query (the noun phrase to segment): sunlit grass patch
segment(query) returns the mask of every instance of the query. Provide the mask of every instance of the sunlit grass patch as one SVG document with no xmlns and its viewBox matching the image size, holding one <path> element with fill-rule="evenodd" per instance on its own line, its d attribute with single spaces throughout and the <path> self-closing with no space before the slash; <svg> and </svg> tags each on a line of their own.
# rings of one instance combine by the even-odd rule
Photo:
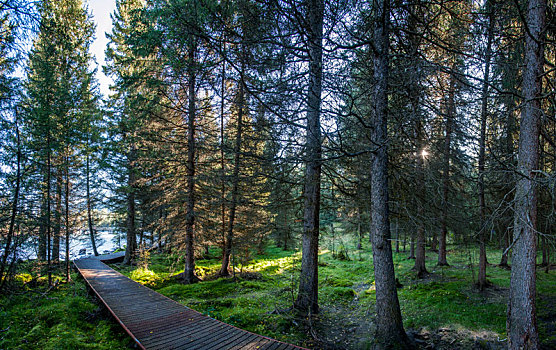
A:
<svg viewBox="0 0 556 350">
<path fill-rule="evenodd" d="M 152 287 L 157 285 L 158 283 L 162 281 L 162 278 L 153 271 L 147 268 L 137 268 L 130 273 L 130 278 L 135 281 L 143 285 Z"/>
</svg>

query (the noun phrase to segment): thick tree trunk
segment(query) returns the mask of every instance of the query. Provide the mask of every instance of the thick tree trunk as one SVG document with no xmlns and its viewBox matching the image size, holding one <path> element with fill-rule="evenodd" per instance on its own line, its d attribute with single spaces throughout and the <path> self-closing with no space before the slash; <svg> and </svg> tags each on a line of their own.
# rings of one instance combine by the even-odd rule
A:
<svg viewBox="0 0 556 350">
<path fill-rule="evenodd" d="M 128 181 L 127 185 L 128 189 L 127 198 L 127 207 L 126 230 L 127 228 L 126 247 L 123 264 L 130 264 L 135 257 L 136 243 L 136 227 L 135 220 L 136 216 L 135 199 L 135 186 L 136 178 L 134 166 L 135 168 L 136 153 L 134 141 L 132 141 L 132 145 L 127 157 L 128 167 Z"/>
<path fill-rule="evenodd" d="M 539 129 L 542 110 L 541 106 L 542 80 L 544 57 L 544 36 L 546 9 L 546 0 L 530 0 L 528 4 L 525 40 L 525 59 L 522 90 L 524 99 L 521 116 L 520 134 L 517 171 L 518 177 L 516 186 L 514 226 L 514 243 L 512 256 L 510 290 L 507 323 L 508 345 L 509 349 L 539 349 L 539 343 L 536 316 L 536 247 L 537 199 L 536 173 L 539 163 Z"/>
<path fill-rule="evenodd" d="M 371 231 L 376 294 L 377 329 L 376 338 L 376 348 L 380 349 L 401 348 L 409 348 L 409 341 L 403 327 L 397 291 L 390 238 L 390 232 L 388 194 L 387 116 L 388 102 L 387 89 L 388 91 L 389 37 L 388 29 L 390 8 L 389 0 L 376 0 L 376 17 L 374 23 L 374 43 L 375 47 L 373 51 L 374 85 L 372 98 L 373 108 L 373 122 L 372 141 L 376 148 L 371 155 Z"/>
<path fill-rule="evenodd" d="M 487 5 L 489 23 L 487 39 L 487 44 L 485 54 L 485 70 L 484 74 L 481 101 L 481 121 L 478 165 L 479 171 L 479 204 L 480 216 L 479 239 L 479 259 L 478 286 L 481 291 L 487 286 L 486 271 L 487 262 L 486 253 L 486 236 L 487 230 L 486 213 L 485 190 L 484 180 L 485 166 L 486 134 L 489 78 L 492 50 L 492 44 L 494 32 L 494 11 L 493 4 L 487 0 L 486 7 Z"/>
<path fill-rule="evenodd" d="M 196 45 L 193 38 L 188 51 L 189 60 L 188 77 L 188 123 L 187 144 L 188 148 L 187 159 L 187 202 L 185 230 L 186 230 L 186 246 L 185 267 L 183 275 L 184 283 L 194 283 L 200 280 L 195 275 L 195 252 L 194 248 L 195 214 L 195 202 L 196 198 L 195 189 L 195 172 L 196 168 L 195 159 L 196 144 L 195 139 L 196 100 L 196 90 L 195 92 L 196 76 L 195 68 L 193 65 L 195 61 Z"/>
<path fill-rule="evenodd" d="M 219 272 L 219 276 L 229 276 L 230 274 L 229 268 L 230 262 L 230 258 L 233 248 L 234 228 L 239 192 L 239 172 L 241 165 L 241 152 L 243 125 L 243 115 L 245 108 L 244 83 L 243 75 L 244 76 L 245 57 L 243 56 L 238 89 L 237 123 L 236 136 L 234 147 L 234 166 L 232 176 L 232 184 L 228 223 L 225 242 L 225 246 L 221 268 Z"/>
<path fill-rule="evenodd" d="M 92 202 L 90 188 L 90 158 L 87 154 L 86 163 L 86 185 L 87 217 L 89 234 L 93 250 L 95 256 L 99 255 L 97 250 L 95 238 L 95 234 L 93 225 L 92 208 Z"/>
<path fill-rule="evenodd" d="M 302 256 L 300 282 L 298 295 L 294 305 L 295 309 L 312 314 L 318 313 L 318 251 L 320 223 L 319 221 L 320 207 L 321 173 L 321 159 L 322 155 L 320 122 L 322 79 L 323 70 L 322 63 L 322 49 L 324 4 L 323 0 L 308 0 L 308 22 L 309 83 L 307 101 L 306 152 L 305 184 L 304 193 L 304 210 L 302 244 Z"/>
</svg>

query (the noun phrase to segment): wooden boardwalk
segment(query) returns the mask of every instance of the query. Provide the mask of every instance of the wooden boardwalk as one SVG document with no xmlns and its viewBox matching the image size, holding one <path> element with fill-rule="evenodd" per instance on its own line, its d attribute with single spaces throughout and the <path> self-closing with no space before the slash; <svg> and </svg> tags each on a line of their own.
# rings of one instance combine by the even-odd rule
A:
<svg viewBox="0 0 556 350">
<path fill-rule="evenodd" d="M 103 261 L 115 260 L 124 256 L 122 252 L 98 257 L 91 257 L 73 261 L 74 264 L 92 290 L 141 349 L 219 349 L 223 350 L 242 349 L 291 350 L 302 348 L 242 330 L 206 316 L 182 305 L 124 276 L 106 265 Z"/>
</svg>

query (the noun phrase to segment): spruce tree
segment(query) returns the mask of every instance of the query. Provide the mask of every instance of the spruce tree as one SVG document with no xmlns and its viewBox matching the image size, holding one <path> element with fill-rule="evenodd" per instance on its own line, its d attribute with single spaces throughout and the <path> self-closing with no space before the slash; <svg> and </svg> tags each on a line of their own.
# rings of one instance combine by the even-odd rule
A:
<svg viewBox="0 0 556 350">
<path fill-rule="evenodd" d="M 25 103 L 26 125 L 30 142 L 39 171 L 42 175 L 42 193 L 43 199 L 40 230 L 46 235 L 39 237 L 39 257 L 45 252 L 48 263 L 49 283 L 50 281 L 50 261 L 58 259 L 59 237 L 51 242 L 51 233 L 60 234 L 61 205 L 55 205 L 55 220 L 51 217 L 55 185 L 58 193 L 55 198 L 60 198 L 64 168 L 68 163 L 63 161 L 66 152 L 82 140 L 70 138 L 70 132 L 83 129 L 85 125 L 83 118 L 79 118 L 81 105 L 94 93 L 93 71 L 88 68 L 92 58 L 89 49 L 93 38 L 94 28 L 91 19 L 80 0 L 64 0 L 55 2 L 47 1 L 40 6 L 40 21 L 39 33 L 30 52 L 25 85 L 26 95 Z M 56 243 L 55 249 L 51 249 L 51 243 Z M 52 182 L 56 178 L 57 186 Z"/>
</svg>

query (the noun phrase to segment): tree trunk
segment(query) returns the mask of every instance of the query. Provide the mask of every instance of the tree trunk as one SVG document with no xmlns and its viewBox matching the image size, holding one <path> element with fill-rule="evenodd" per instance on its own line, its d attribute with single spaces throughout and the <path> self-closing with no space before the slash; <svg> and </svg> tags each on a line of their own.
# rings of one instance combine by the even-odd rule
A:
<svg viewBox="0 0 556 350">
<path fill-rule="evenodd" d="M 373 53 L 374 81 L 375 85 L 372 92 L 373 116 L 372 140 L 376 149 L 371 155 L 371 231 L 376 294 L 377 329 L 376 338 L 376 348 L 384 349 L 389 348 L 409 348 L 409 341 L 404 330 L 402 320 L 397 292 L 390 237 L 390 231 L 388 197 L 387 113 L 388 103 L 388 95 L 389 35 L 388 31 L 390 6 L 388 0 L 376 0 L 376 4 L 374 24 L 374 48 Z"/>
<path fill-rule="evenodd" d="M 220 190 L 221 200 L 220 216 L 221 224 L 222 248 L 222 255 L 223 259 L 222 264 L 226 263 L 227 269 L 228 271 L 229 263 L 229 255 L 227 263 L 223 261 L 226 257 L 227 242 L 226 237 L 226 178 L 224 140 L 224 120 L 225 106 L 226 84 L 226 62 L 224 59 L 222 63 L 221 82 L 220 118 L 220 156 L 221 186 Z M 224 56 L 226 53 L 226 43 L 225 28 L 222 29 L 223 43 L 222 50 Z"/>
<path fill-rule="evenodd" d="M 542 260 L 541 264 L 542 266 L 546 266 L 549 265 L 549 247 L 546 236 L 543 235 L 541 238 L 542 246 L 541 248 L 542 252 Z"/>
<path fill-rule="evenodd" d="M 290 229 L 289 225 L 288 218 L 287 208 L 284 208 L 284 237 L 283 241 L 284 245 L 283 246 L 283 250 L 286 251 L 288 250 L 288 244 L 290 236 Z"/>
<path fill-rule="evenodd" d="M 511 162 L 508 162 L 512 167 L 515 166 L 513 159 L 514 159 L 514 141 L 515 119 L 512 112 L 514 101 L 513 95 L 506 98 L 506 111 L 507 115 L 506 122 L 506 136 L 505 141 L 506 153 L 510 158 Z M 502 253 L 500 264 L 501 267 L 509 267 L 508 262 L 508 252 L 507 250 L 513 240 L 511 219 L 504 218 L 504 223 L 505 233 L 503 238 Z M 508 207 L 513 207 L 513 203 L 506 199 L 515 187 L 515 178 L 512 173 L 506 171 L 505 178 L 505 185 L 504 190 L 508 194 L 504 196 L 504 204 Z"/>
<path fill-rule="evenodd" d="M 478 286 L 481 291 L 487 286 L 486 271 L 487 262 L 486 253 L 486 236 L 487 230 L 486 213 L 485 190 L 484 180 L 485 166 L 486 130 L 487 116 L 488 98 L 489 76 L 492 51 L 492 44 L 494 32 L 494 6 L 491 1 L 487 0 L 486 6 L 487 6 L 489 26 L 488 29 L 487 44 L 485 54 L 485 68 L 481 98 L 481 121 L 478 165 L 479 171 L 478 181 L 479 183 L 479 204 L 480 216 L 479 239 L 479 259 Z"/>
<path fill-rule="evenodd" d="M 127 198 L 127 209 L 126 230 L 127 228 L 126 247 L 123 264 L 130 264 L 135 257 L 136 243 L 136 230 L 135 219 L 136 215 L 135 200 L 135 168 L 136 153 L 134 141 L 133 139 L 131 142 L 131 148 L 127 155 L 128 177 L 128 181 L 127 185 L 128 189 Z"/>
<path fill-rule="evenodd" d="M 229 276 L 230 258 L 233 249 L 234 229 L 239 193 L 239 187 L 241 160 L 241 151 L 243 131 L 243 114 L 245 110 L 245 100 L 244 79 L 246 58 L 245 48 L 242 43 L 240 78 L 238 85 L 237 127 L 234 147 L 234 166 L 232 176 L 232 183 L 231 198 L 226 236 L 221 268 L 219 272 L 219 276 Z"/>
<path fill-rule="evenodd" d="M 47 248 L 46 235 L 46 206 L 47 202 L 46 197 L 46 192 L 44 188 L 42 191 L 41 205 L 40 214 L 38 238 L 38 260 L 42 261 L 46 261 L 46 252 Z"/>
<path fill-rule="evenodd" d="M 357 208 L 357 226 L 358 238 L 358 242 L 357 249 L 360 250 L 362 249 L 362 230 L 361 213 L 361 209 L 359 205 Z"/>
<path fill-rule="evenodd" d="M 66 280 L 68 283 L 71 279 L 70 274 L 70 248 L 69 241 L 70 237 L 69 208 L 69 193 L 70 189 L 69 170 L 69 149 L 70 148 L 66 147 L 66 157 L 64 173 L 65 173 L 65 192 L 64 190 L 65 198 L 65 254 L 66 258 L 65 264 Z"/>
<path fill-rule="evenodd" d="M 50 287 L 52 284 L 51 257 L 51 251 L 52 253 L 51 244 L 51 151 L 50 128 L 48 124 L 47 131 L 47 165 L 46 172 L 47 170 L 46 179 L 46 229 L 47 251 L 47 264 L 48 286 Z"/>
<path fill-rule="evenodd" d="M 306 152 L 305 186 L 304 191 L 304 210 L 302 244 L 302 256 L 300 280 L 298 295 L 293 307 L 301 312 L 312 314 L 318 313 L 318 251 L 320 223 L 319 221 L 320 207 L 321 173 L 321 158 L 322 154 L 320 122 L 322 79 L 323 70 L 322 63 L 322 51 L 324 4 L 323 0 L 308 0 L 308 22 L 309 83 L 307 101 Z"/>
<path fill-rule="evenodd" d="M 426 246 L 424 215 L 425 194 L 421 193 L 422 196 L 418 202 L 418 224 L 416 236 L 416 242 L 415 263 L 412 269 L 417 272 L 417 278 L 423 278 L 428 272 L 426 269 L 426 254 L 425 250 Z M 417 119 L 416 124 L 417 148 L 418 152 L 416 161 L 417 181 L 418 185 L 424 185 L 425 181 L 425 162 L 424 155 L 421 153 L 424 149 L 424 139 L 422 124 L 419 116 Z M 413 108 L 416 116 L 417 103 L 415 101 Z"/>
<path fill-rule="evenodd" d="M 99 256 L 97 249 L 95 239 L 95 234 L 93 226 L 92 207 L 92 203 L 90 189 L 90 157 L 91 156 L 87 155 L 86 162 L 86 183 L 87 217 L 89 233 L 93 251 L 95 256 Z"/>
<path fill-rule="evenodd" d="M 510 236 L 511 236 L 511 231 L 507 230 L 504 235 L 503 240 L 502 253 L 501 260 L 499 265 L 502 267 L 508 267 L 508 254 L 507 250 L 510 245 L 510 243 L 512 240 Z"/>
<path fill-rule="evenodd" d="M 542 110 L 541 106 L 542 80 L 544 57 L 544 36 L 546 9 L 546 0 L 529 0 L 527 14 L 527 26 L 528 30 L 525 35 L 525 59 L 522 91 L 524 99 L 521 116 L 520 134 L 517 171 L 518 177 L 516 186 L 514 228 L 514 242 L 512 256 L 510 290 L 507 323 L 508 345 L 509 349 L 539 349 L 538 332 L 536 318 L 536 278 L 535 274 L 536 262 L 537 186 L 535 181 L 539 163 L 539 127 Z"/>
<path fill-rule="evenodd" d="M 59 263 L 60 249 L 61 224 L 62 222 L 62 184 L 63 180 L 62 175 L 61 168 L 59 165 L 56 169 L 56 184 L 55 203 L 54 224 L 52 250 L 52 259 L 55 264 Z"/>
<path fill-rule="evenodd" d="M 184 283 L 190 284 L 200 280 L 195 275 L 195 252 L 194 248 L 195 214 L 195 202 L 196 198 L 195 193 L 195 154 L 196 148 L 195 139 L 196 93 L 195 89 L 196 79 L 196 74 L 194 65 L 195 61 L 196 45 L 192 37 L 188 53 L 189 58 L 188 77 L 188 123 L 187 144 L 188 148 L 187 159 L 187 202 L 185 230 L 186 232 L 186 250 L 184 276 Z"/>
<path fill-rule="evenodd" d="M 451 142 L 451 140 L 453 129 L 453 124 L 456 114 L 456 109 L 455 100 L 457 59 L 454 57 L 450 79 L 446 111 L 445 131 L 444 150 L 444 160 L 442 178 L 442 204 L 441 225 L 441 229 L 439 237 L 438 266 L 448 266 L 447 257 L 447 249 L 446 244 L 448 229 L 449 197 L 450 181 Z"/>
</svg>

